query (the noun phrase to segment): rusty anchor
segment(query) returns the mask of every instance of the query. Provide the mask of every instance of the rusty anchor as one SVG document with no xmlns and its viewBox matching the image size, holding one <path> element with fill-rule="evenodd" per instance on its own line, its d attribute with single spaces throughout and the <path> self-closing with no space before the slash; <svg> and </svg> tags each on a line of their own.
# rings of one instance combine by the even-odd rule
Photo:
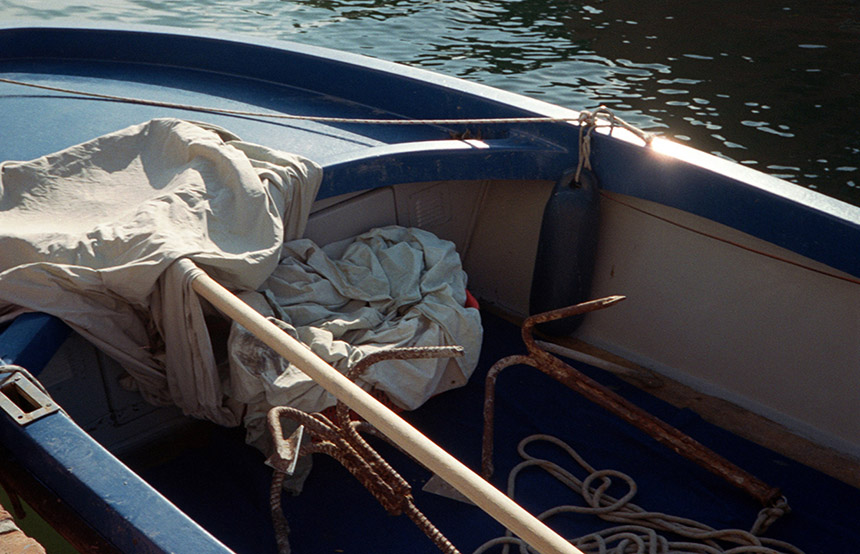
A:
<svg viewBox="0 0 860 554">
<path fill-rule="evenodd" d="M 415 505 L 410 486 L 364 439 L 359 431 L 383 437 L 367 422 L 353 420 L 347 405 L 339 400 L 331 419 L 320 413 L 311 414 L 291 407 L 281 406 L 270 408 L 267 419 L 270 434 L 274 443 L 274 452 L 266 462 L 274 469 L 270 493 L 270 508 L 280 554 L 288 554 L 290 550 L 288 537 L 290 529 L 281 507 L 281 487 L 286 476 L 292 474 L 299 456 L 317 453 L 327 454 L 336 460 L 367 488 L 388 513 L 395 515 L 406 514 L 445 554 L 460 554 L 456 548 L 426 517 Z M 369 354 L 353 366 L 345 375 L 354 382 L 373 364 L 383 360 L 451 357 L 462 356 L 464 350 L 458 346 L 437 347 L 407 347 L 386 349 Z M 281 422 L 282 418 L 290 419 L 300 424 L 295 432 L 285 439 Z M 311 437 L 311 441 L 302 441 L 305 432 Z"/>
<path fill-rule="evenodd" d="M 501 359 L 490 368 L 486 378 L 484 409 L 484 424 L 482 450 L 482 473 L 487 480 L 493 474 L 493 433 L 495 394 L 495 386 L 499 373 L 506 367 L 523 364 L 536 368 L 651 436 L 674 451 L 717 475 L 751 495 L 766 507 L 780 506 L 784 513 L 787 506 L 779 489 L 770 486 L 682 432 L 635 405 L 572 367 L 539 346 L 533 336 L 533 329 L 538 324 L 606 308 L 624 300 L 625 296 L 612 296 L 530 316 L 522 324 L 522 337 L 529 355 L 514 355 Z"/>
</svg>

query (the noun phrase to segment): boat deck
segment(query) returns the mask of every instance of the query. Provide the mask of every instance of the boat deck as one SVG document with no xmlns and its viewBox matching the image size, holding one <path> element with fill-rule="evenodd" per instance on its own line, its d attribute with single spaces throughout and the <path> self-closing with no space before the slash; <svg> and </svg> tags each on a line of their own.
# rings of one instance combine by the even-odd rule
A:
<svg viewBox="0 0 860 554">
<path fill-rule="evenodd" d="M 519 462 L 516 445 L 525 436 L 545 432 L 570 444 L 595 468 L 617 469 L 628 474 L 638 483 L 638 493 L 632 502 L 650 511 L 659 511 L 697 520 L 716 528 L 750 529 L 760 507 L 755 500 L 534 369 L 516 365 L 502 372 L 497 389 L 496 450 L 494 484 L 505 490 L 508 472 Z M 185 440 L 177 453 L 176 443 L 164 446 L 162 459 L 154 463 L 151 449 L 143 456 L 129 456 L 126 461 L 159 490 L 238 553 L 276 551 L 268 508 L 268 490 L 271 473 L 258 452 L 242 444 L 242 432 L 203 424 Z M 784 493 L 794 511 L 777 521 L 765 536 L 784 540 L 809 553 L 860 551 L 860 533 L 855 524 L 860 516 L 860 490 L 708 423 L 689 409 L 677 408 L 608 373 L 574 364 L 613 390 L 686 433 Z M 436 548 L 405 516 L 389 517 L 364 488 L 332 459 L 315 455 L 314 468 L 300 497 L 283 496 L 283 506 L 292 530 L 290 541 L 294 552 L 435 552 Z M 431 400 L 422 408 L 406 416 L 415 426 L 475 470 L 479 469 L 484 374 L 498 358 L 524 352 L 517 327 L 496 317 L 484 315 L 485 342 L 479 367 L 468 385 Z M 500 526 L 474 506 L 420 491 L 431 475 L 388 445 L 371 441 L 412 485 L 416 504 L 462 552 L 470 552 L 486 541 L 504 533 Z M 584 505 L 583 500 L 533 468 L 521 474 L 523 494 L 515 499 L 535 514 L 561 504 Z M 592 515 L 563 514 L 552 518 L 549 525 L 568 537 L 581 536 L 611 525 Z M 558 461 L 581 479 L 586 475 L 563 455 Z M 608 492 L 618 498 L 626 493 L 626 485 L 616 483 Z M 557 458 L 555 449 L 535 445 L 534 451 Z"/>
</svg>

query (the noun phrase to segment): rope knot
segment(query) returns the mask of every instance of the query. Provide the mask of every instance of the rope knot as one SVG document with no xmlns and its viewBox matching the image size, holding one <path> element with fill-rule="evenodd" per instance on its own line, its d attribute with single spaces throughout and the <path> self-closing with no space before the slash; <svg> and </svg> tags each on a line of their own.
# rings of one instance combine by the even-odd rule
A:
<svg viewBox="0 0 860 554">
<path fill-rule="evenodd" d="M 590 161 L 591 145 L 591 136 L 594 130 L 603 122 L 604 127 L 608 121 L 610 137 L 615 127 L 621 127 L 631 132 L 642 140 L 646 146 L 650 146 L 655 136 L 654 134 L 642 130 L 624 121 L 605 106 L 601 106 L 593 112 L 586 110 L 581 111 L 578 121 L 579 127 L 579 157 L 574 182 L 579 184 L 582 169 L 592 170 Z M 603 120 L 599 119 L 602 115 Z"/>
<path fill-rule="evenodd" d="M 751 529 L 750 533 L 757 536 L 764 534 L 775 521 L 784 515 L 790 513 L 791 509 L 788 504 L 787 499 L 783 496 L 773 502 L 773 504 L 764 508 L 759 512 L 758 516 Z"/>
</svg>

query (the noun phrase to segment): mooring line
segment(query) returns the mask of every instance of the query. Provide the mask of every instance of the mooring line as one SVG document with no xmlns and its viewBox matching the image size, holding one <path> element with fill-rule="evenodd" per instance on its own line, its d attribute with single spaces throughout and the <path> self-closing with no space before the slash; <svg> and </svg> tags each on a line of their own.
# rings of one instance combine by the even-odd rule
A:
<svg viewBox="0 0 860 554">
<path fill-rule="evenodd" d="M 15 85 L 90 98 L 134 104 L 237 116 L 326 123 L 370 124 L 377 125 L 453 125 L 470 124 L 474 125 L 493 124 L 556 123 L 573 123 L 594 125 L 599 115 L 607 116 L 607 121 L 600 123 L 611 128 L 624 127 L 650 143 L 650 135 L 619 118 L 604 106 L 592 113 L 588 111 L 575 112 L 568 117 L 535 116 L 515 117 L 461 118 L 440 118 L 436 119 L 390 118 L 385 119 L 333 117 L 238 110 L 139 98 L 106 94 L 41 84 L 0 77 L 0 83 Z"/>
</svg>

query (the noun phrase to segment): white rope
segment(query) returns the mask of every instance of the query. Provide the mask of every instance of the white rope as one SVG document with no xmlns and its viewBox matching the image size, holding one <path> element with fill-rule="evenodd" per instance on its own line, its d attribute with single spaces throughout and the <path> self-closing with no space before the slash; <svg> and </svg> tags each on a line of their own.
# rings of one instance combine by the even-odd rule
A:
<svg viewBox="0 0 860 554">
<path fill-rule="evenodd" d="M 591 149 L 591 136 L 595 129 L 602 123 L 604 127 L 608 124 L 598 119 L 602 115 L 608 122 L 610 136 L 616 126 L 621 127 L 631 132 L 641 139 L 646 146 L 650 146 L 655 136 L 628 123 L 617 116 L 604 105 L 593 112 L 585 110 L 581 112 L 578 120 L 579 126 L 579 149 L 578 164 L 574 181 L 579 184 L 582 169 L 592 170 L 590 159 Z"/>
<path fill-rule="evenodd" d="M 588 554 L 804 554 L 801 550 L 786 542 L 757 536 L 755 527 L 753 532 L 736 529 L 716 529 L 690 519 L 657 512 L 649 512 L 631 502 L 637 491 L 637 485 L 630 476 L 615 470 L 595 470 L 570 446 L 557 438 L 547 435 L 532 435 L 519 443 L 518 452 L 524 461 L 513 468 L 508 479 L 508 495 L 514 499 L 517 479 L 522 470 L 533 467 L 541 468 L 584 499 L 586 505 L 563 505 L 548 510 L 537 516 L 539 520 L 544 521 L 555 515 L 566 513 L 596 515 L 601 519 L 618 525 L 570 540 L 572 544 Z M 549 442 L 560 448 L 588 474 L 582 481 L 554 462 L 532 456 L 526 452 L 526 446 L 535 441 Z M 508 554 L 510 545 L 517 544 L 522 554 L 527 554 L 531 551 L 524 543 L 507 532 L 506 536 L 487 542 L 476 550 L 474 554 L 480 554 L 497 545 L 502 545 L 502 554 Z M 615 498 L 605 493 L 613 483 L 613 478 L 624 481 L 629 491 L 620 498 Z M 661 533 L 680 538 L 672 541 Z M 768 519 L 775 515 L 769 511 L 763 518 Z"/>
</svg>

